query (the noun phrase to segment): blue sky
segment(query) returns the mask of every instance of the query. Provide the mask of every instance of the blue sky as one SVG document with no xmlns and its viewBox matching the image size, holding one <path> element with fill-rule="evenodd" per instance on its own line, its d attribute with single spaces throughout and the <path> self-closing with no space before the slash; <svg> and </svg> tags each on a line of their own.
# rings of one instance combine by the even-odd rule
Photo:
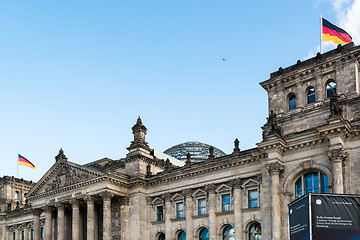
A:
<svg viewBox="0 0 360 240">
<path fill-rule="evenodd" d="M 54 157 L 62 146 L 69 160 L 81 164 L 107 157 L 114 159 L 124 158 L 132 138 L 131 128 L 139 115 L 148 129 L 147 141 L 152 148 L 162 151 L 174 145 L 188 141 L 201 141 L 215 146 L 228 153 L 232 152 L 234 139 L 239 138 L 241 150 L 252 148 L 261 140 L 261 126 L 265 123 L 268 113 L 266 92 L 258 83 L 268 79 L 270 73 L 315 55 L 319 48 L 320 36 L 319 15 L 344 28 L 352 35 L 355 43 L 360 40 L 360 1 L 344 0 L 288 1 L 188 0 L 81 1 L 24 1 L 2 0 L 0 4 L 0 101 L 0 160 L 2 164 L 0 175 L 16 175 L 18 152 L 38 166 L 36 170 L 20 166 L 20 177 L 37 181 L 55 162 Z M 323 50 L 327 51 L 337 46 L 328 42 Z"/>
</svg>

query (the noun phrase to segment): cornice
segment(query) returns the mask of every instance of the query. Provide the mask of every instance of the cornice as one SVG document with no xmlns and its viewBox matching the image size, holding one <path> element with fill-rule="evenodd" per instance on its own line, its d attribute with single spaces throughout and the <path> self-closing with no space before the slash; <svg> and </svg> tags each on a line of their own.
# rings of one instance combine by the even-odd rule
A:
<svg viewBox="0 0 360 240">
<path fill-rule="evenodd" d="M 116 179 L 105 176 L 102 176 L 102 177 L 91 179 L 87 181 L 78 183 L 58 189 L 44 193 L 34 196 L 30 197 L 29 200 L 31 201 L 42 198 L 65 192 L 86 186 L 98 183 L 99 182 L 106 181 L 118 184 L 119 185 L 121 185 L 127 188 L 130 186 L 129 183 L 124 183 L 123 181 L 117 180 Z"/>
<path fill-rule="evenodd" d="M 206 174 L 216 171 L 230 168 L 249 165 L 249 164 L 260 163 L 262 158 L 263 159 L 267 158 L 265 153 L 259 153 L 255 155 L 245 159 L 241 159 L 240 160 L 241 156 L 236 156 L 228 155 L 228 159 L 223 159 L 226 157 L 222 157 L 222 160 L 220 161 L 217 159 L 205 161 L 198 165 L 194 164 L 191 168 L 187 168 L 183 167 L 176 169 L 178 171 L 170 171 L 166 173 L 161 173 L 154 176 L 148 180 L 148 185 L 153 185 L 160 184 L 166 182 L 176 181 L 182 179 L 189 178 Z"/>
</svg>

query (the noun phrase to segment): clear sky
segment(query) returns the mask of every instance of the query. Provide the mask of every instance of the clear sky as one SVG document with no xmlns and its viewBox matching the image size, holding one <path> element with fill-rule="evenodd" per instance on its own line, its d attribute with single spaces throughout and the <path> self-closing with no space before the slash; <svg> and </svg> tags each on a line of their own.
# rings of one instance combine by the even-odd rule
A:
<svg viewBox="0 0 360 240">
<path fill-rule="evenodd" d="M 303 60 L 314 56 L 319 51 L 320 35 L 320 15 L 348 31 L 357 45 L 360 40 L 360 0 L 247 1 L 231 0 L 137 0 L 128 1 L 108 0 L 104 1 L 84 0 L 71 1 L 1 0 L 0 5 L 0 130 L 0 175 L 16 175 L 18 152 L 37 165 L 35 170 L 20 165 L 20 177 L 37 181 L 55 162 L 55 158 L 61 146 L 70 161 L 82 164 L 105 157 L 119 159 L 124 157 L 133 138 L 131 129 L 139 115 L 148 129 L 147 140 L 151 148 L 163 151 L 172 146 L 187 141 L 199 141 L 213 145 L 228 153 L 232 152 L 234 139 L 239 138 L 241 150 L 252 148 L 261 140 L 261 126 L 265 123 L 268 113 L 266 92 L 258 83 L 268 79 L 270 73 L 294 64 L 298 59 Z M 327 42 L 324 51 L 332 50 L 336 45 Z"/>
</svg>

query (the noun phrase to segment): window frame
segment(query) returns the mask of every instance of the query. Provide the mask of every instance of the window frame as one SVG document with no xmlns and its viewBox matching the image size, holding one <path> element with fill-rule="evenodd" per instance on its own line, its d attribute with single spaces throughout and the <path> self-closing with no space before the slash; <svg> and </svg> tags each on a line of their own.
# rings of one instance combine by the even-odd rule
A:
<svg viewBox="0 0 360 240">
<path fill-rule="evenodd" d="M 308 105 L 316 102 L 316 91 L 315 87 L 314 87 L 311 86 L 307 88 L 306 95 L 306 104 Z M 310 97 L 314 99 L 310 102 L 309 99 Z M 314 93 L 309 93 L 311 91 Z"/>
<path fill-rule="evenodd" d="M 332 96 L 331 91 L 332 90 L 334 90 L 334 93 L 337 94 L 337 84 L 335 80 L 332 80 L 328 81 L 325 85 L 325 98 L 327 99 L 331 97 Z M 329 85 L 332 83 L 334 83 L 334 86 L 332 87 Z M 329 88 L 327 87 L 330 86 Z"/>
<path fill-rule="evenodd" d="M 225 193 L 227 194 L 221 194 L 221 212 L 227 212 L 231 211 L 231 194 L 229 193 Z M 228 195 L 228 200 L 229 198 L 228 202 L 226 202 L 224 201 L 225 197 L 227 197 Z M 228 208 L 225 207 L 229 206 L 228 207 Z"/>
<path fill-rule="evenodd" d="M 248 201 L 248 208 L 255 208 L 259 207 L 259 192 L 258 188 L 251 188 L 247 189 L 248 199 L 247 197 Z M 251 198 L 251 192 L 256 192 L 256 198 Z M 252 202 L 254 201 L 256 202 L 256 206 L 252 206 L 251 203 Z"/>
<path fill-rule="evenodd" d="M 201 198 L 196 199 L 197 203 L 197 215 L 205 215 L 207 214 L 207 210 L 206 208 L 207 202 L 205 197 Z M 204 205 L 202 206 L 200 206 L 200 201 L 203 201 Z M 203 212 L 201 211 L 202 209 L 203 211 Z"/>
<path fill-rule="evenodd" d="M 176 218 L 178 219 L 183 218 L 185 217 L 184 210 L 184 204 L 185 206 L 184 202 L 177 202 L 175 203 L 176 209 Z M 179 206 L 182 206 L 182 209 L 179 209 Z"/>
<path fill-rule="evenodd" d="M 287 108 L 289 111 L 293 110 L 297 108 L 297 98 L 295 93 L 292 92 L 288 94 L 287 101 Z M 292 98 L 294 99 L 291 99 Z"/>
<path fill-rule="evenodd" d="M 320 171 L 310 171 L 312 172 L 307 172 L 300 175 L 296 180 L 294 184 L 295 190 L 295 198 L 298 198 L 311 192 L 311 191 L 306 192 L 309 189 L 318 189 L 318 193 L 330 193 L 330 189 L 329 178 L 326 174 Z M 306 186 L 305 177 L 307 176 L 314 175 L 317 174 L 317 187 L 314 186 L 314 179 L 310 180 L 312 181 L 312 187 L 308 187 Z M 327 177 L 326 178 L 326 186 L 323 181 L 323 176 Z M 300 184 L 301 184 L 301 188 L 300 190 L 298 186 Z"/>
<path fill-rule="evenodd" d="M 251 231 L 251 230 L 253 227 L 254 226 L 256 230 L 257 225 L 260 226 L 260 237 L 262 234 L 262 227 L 260 223 L 258 222 L 252 222 L 252 223 L 248 225 L 248 239 L 251 240 L 256 238 L 252 238 L 252 234 L 253 234 Z M 256 232 L 255 233 L 256 235 Z"/>
<path fill-rule="evenodd" d="M 156 207 L 155 205 L 156 211 L 156 220 L 157 222 L 161 222 L 164 221 L 164 206 L 162 205 L 157 205 Z M 159 214 L 159 210 L 160 208 L 162 209 L 161 214 Z M 161 216 L 160 218 L 158 217 Z"/>
</svg>

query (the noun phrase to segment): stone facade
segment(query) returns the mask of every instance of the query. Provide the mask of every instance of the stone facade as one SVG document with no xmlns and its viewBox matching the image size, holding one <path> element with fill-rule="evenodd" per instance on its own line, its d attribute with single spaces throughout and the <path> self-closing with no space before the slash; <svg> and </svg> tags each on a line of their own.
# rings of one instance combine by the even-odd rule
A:
<svg viewBox="0 0 360 240">
<path fill-rule="evenodd" d="M 62 150 L 57 154 L 55 163 L 36 184 L 29 183 L 21 185 L 21 180 L 6 177 L 7 184 L 2 182 L 0 224 L 0 239 L 9 240 L 35 239 L 58 240 L 62 239 L 83 240 L 113 239 L 134 240 L 146 239 L 153 240 L 163 239 L 174 240 L 186 231 L 186 239 L 195 240 L 208 230 L 210 240 L 235 239 L 253 239 L 254 235 L 266 240 L 279 240 L 288 239 L 287 204 L 307 192 L 360 194 L 360 135 L 360 98 L 359 73 L 360 47 L 356 47 L 351 43 L 292 66 L 272 73 L 269 80 L 262 82 L 261 86 L 269 93 L 269 117 L 263 128 L 263 140 L 253 149 L 240 151 L 239 142 L 235 140 L 233 153 L 217 158 L 210 156 L 208 160 L 197 163 L 188 162 L 180 168 L 167 160 L 157 158 L 145 140 L 147 130 L 139 117 L 133 128 L 134 139 L 128 148 L 129 152 L 125 158 L 119 160 L 103 159 L 83 165 L 69 161 Z M 6 184 L 13 186 L 20 184 L 21 193 L 27 192 L 26 199 L 16 209 L 6 207 L 9 202 L 14 202 L 13 195 L 17 188 L 6 188 Z M 224 239 L 224 233 L 231 235 Z"/>
</svg>

